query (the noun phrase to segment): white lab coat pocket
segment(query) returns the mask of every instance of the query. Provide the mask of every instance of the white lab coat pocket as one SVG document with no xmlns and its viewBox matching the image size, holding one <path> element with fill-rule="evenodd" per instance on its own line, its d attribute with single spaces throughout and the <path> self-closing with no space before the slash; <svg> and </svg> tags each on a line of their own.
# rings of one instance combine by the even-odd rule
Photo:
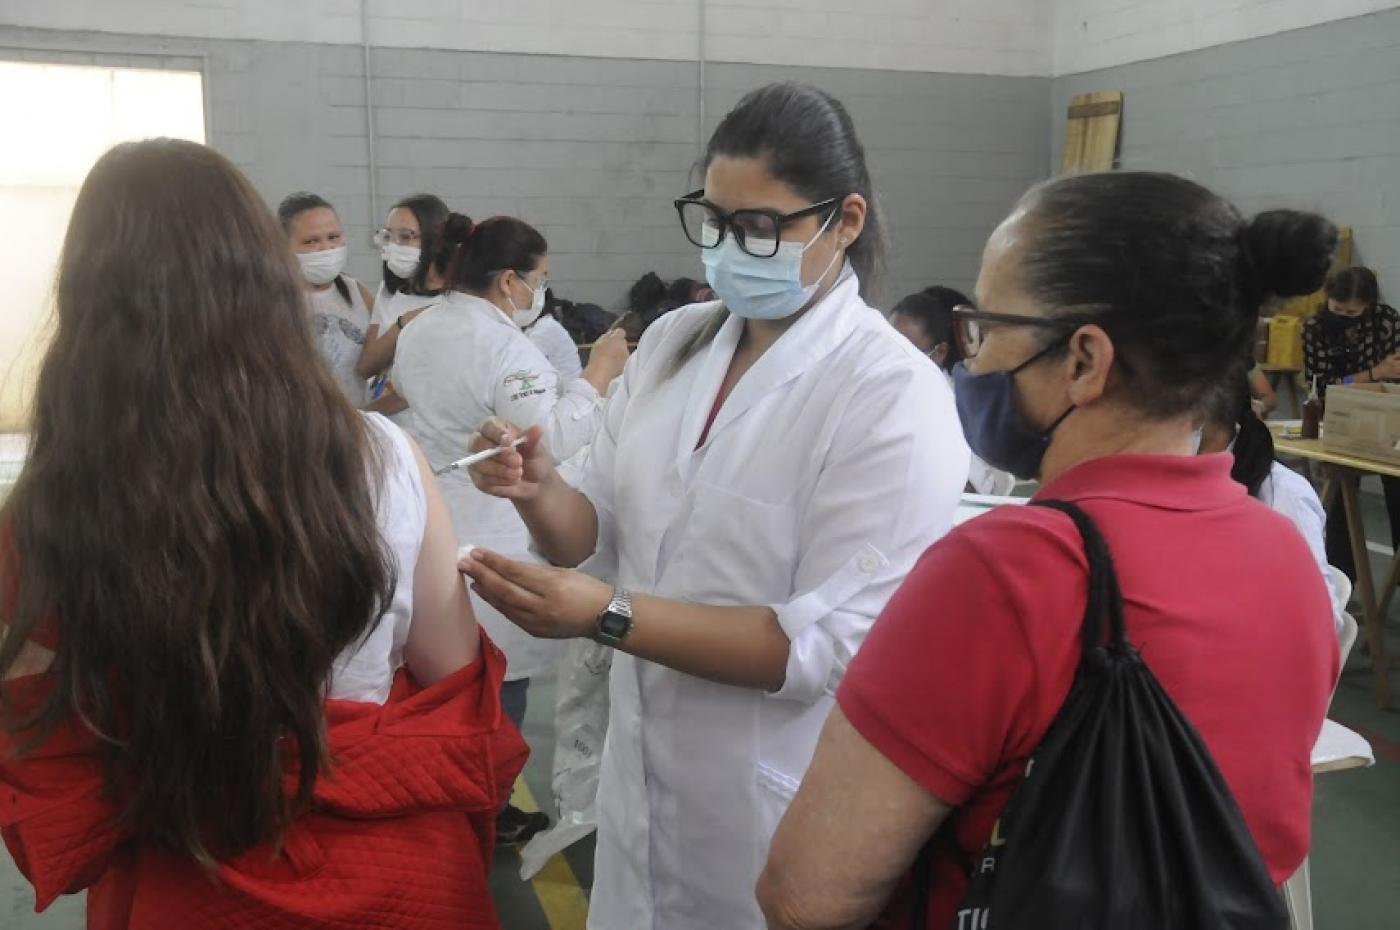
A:
<svg viewBox="0 0 1400 930">
<path fill-rule="evenodd" d="M 681 540 L 673 558 L 668 560 L 664 589 L 682 591 L 684 599 L 715 605 L 758 605 L 784 602 L 791 597 L 798 552 L 796 507 L 790 503 L 770 503 L 749 498 L 698 480 L 690 489 L 691 507 L 683 508 L 669 534 L 677 532 Z"/>
</svg>

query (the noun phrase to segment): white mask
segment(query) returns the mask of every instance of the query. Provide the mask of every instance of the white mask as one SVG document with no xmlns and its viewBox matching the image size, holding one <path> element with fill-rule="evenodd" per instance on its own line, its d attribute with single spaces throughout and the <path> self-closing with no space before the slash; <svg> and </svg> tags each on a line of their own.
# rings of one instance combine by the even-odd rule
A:
<svg viewBox="0 0 1400 930">
<path fill-rule="evenodd" d="M 345 270 L 347 256 L 347 246 L 342 246 L 326 250 L 298 253 L 297 257 L 306 280 L 313 285 L 323 285 L 331 283 Z"/>
<path fill-rule="evenodd" d="M 382 258 L 391 273 L 400 278 L 405 279 L 409 278 L 417 271 L 421 257 L 421 249 L 417 247 L 401 245 L 396 243 L 392 243 L 383 247 L 381 251 Z"/>
<path fill-rule="evenodd" d="M 532 291 L 532 301 L 530 307 L 523 310 L 518 308 L 507 291 L 507 298 L 512 308 L 512 318 L 516 325 L 523 330 L 533 324 L 541 315 L 545 307 L 547 282 L 542 282 L 540 286 Z"/>
</svg>

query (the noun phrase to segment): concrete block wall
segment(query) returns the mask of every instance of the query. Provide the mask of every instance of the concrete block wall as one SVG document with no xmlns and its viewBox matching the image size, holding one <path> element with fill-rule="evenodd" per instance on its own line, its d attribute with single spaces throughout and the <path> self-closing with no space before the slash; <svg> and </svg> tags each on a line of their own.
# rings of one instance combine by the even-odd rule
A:
<svg viewBox="0 0 1400 930">
<path fill-rule="evenodd" d="M 617 307 L 631 282 L 650 269 L 666 277 L 702 274 L 697 251 L 681 233 L 670 201 L 691 189 L 701 141 L 695 63 L 390 48 L 372 49 L 379 204 L 369 205 L 362 48 L 316 43 L 156 37 L 0 27 L 0 57 L 63 58 L 115 64 L 206 67 L 209 140 L 247 172 L 272 206 L 290 190 L 314 189 L 335 203 L 348 230 L 352 273 L 372 282 L 379 273 L 369 235 L 395 198 L 426 189 L 476 218 L 508 212 L 538 225 L 551 242 L 553 279 L 566 296 Z M 745 91 L 772 80 L 797 79 L 820 85 L 846 102 L 864 140 L 891 232 L 891 261 L 883 293 L 886 303 L 932 282 L 971 286 L 983 240 L 1022 190 L 1044 173 L 1048 160 L 1048 79 L 714 63 L 707 71 L 706 134 Z"/>
<path fill-rule="evenodd" d="M 1191 177 L 1229 197 L 1248 213 L 1279 206 L 1314 209 L 1355 230 L 1359 261 L 1375 267 L 1392 301 L 1400 300 L 1400 8 L 1208 49 L 1055 79 L 1052 92 L 1053 159 L 1062 151 L 1066 108 L 1073 93 L 1118 89 L 1126 94 L 1120 164 L 1123 169 L 1172 171 Z"/>
<path fill-rule="evenodd" d="M 308 0 L 291 4 L 278 0 L 114 0 L 58 3 L 47 0 L 6 0 L 3 21 L 16 26 L 158 35 L 340 44 L 361 43 L 366 35 L 373 46 L 639 59 L 696 60 L 703 42 L 709 60 L 843 68 L 1032 75 L 1048 74 L 1052 7 L 1048 0 L 868 0 L 856 6 L 844 0 L 770 0 L 762 5 L 733 0 L 532 0 L 365 0 L 368 30 L 361 32 L 361 0 Z"/>
<path fill-rule="evenodd" d="M 1184 0 L 1055 0 L 1053 7 L 1053 74 L 1070 74 L 1191 51 L 1290 31 L 1397 7 L 1394 0 Z"/>
</svg>

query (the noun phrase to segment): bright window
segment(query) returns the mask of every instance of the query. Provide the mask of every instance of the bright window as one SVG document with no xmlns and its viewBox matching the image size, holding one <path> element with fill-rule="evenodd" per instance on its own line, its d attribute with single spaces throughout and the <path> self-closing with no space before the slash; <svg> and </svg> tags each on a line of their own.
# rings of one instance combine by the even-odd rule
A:
<svg viewBox="0 0 1400 930">
<path fill-rule="evenodd" d="M 0 251 L 0 274 L 9 296 L 0 318 L 0 432 L 24 432 L 37 368 L 48 342 L 56 265 L 74 201 L 83 180 L 97 158 L 116 142 L 161 136 L 205 142 L 202 74 L 190 71 L 13 62 L 0 62 L 0 126 L 8 127 L 6 144 L 0 146 L 0 213 L 9 228 L 11 246 Z M 6 477 L 6 444 L 0 443 L 0 497 Z"/>
</svg>

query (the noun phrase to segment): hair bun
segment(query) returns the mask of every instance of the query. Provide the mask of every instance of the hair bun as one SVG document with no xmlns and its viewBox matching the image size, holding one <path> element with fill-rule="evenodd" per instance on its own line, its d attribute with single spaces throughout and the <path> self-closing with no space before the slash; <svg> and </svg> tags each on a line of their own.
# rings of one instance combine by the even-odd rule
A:
<svg viewBox="0 0 1400 930">
<path fill-rule="evenodd" d="M 1252 291 L 1263 296 L 1291 297 L 1313 293 L 1323 285 L 1338 243 L 1338 232 L 1334 224 L 1317 214 L 1291 210 L 1273 210 L 1258 214 L 1244 228 L 1242 234 L 1247 278 Z"/>
<path fill-rule="evenodd" d="M 449 214 L 443 229 L 443 237 L 446 242 L 456 245 L 462 244 L 468 241 L 478 228 L 471 218 L 462 214 L 453 212 Z"/>
</svg>

